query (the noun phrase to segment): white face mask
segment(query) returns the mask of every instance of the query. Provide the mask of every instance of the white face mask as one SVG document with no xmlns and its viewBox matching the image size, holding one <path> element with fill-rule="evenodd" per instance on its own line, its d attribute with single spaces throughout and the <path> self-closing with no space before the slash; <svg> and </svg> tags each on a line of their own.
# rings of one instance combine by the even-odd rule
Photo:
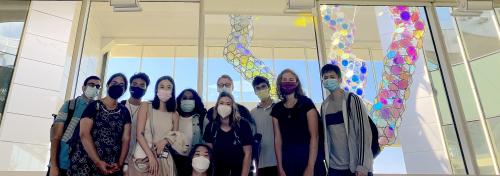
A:
<svg viewBox="0 0 500 176">
<path fill-rule="evenodd" d="M 160 101 L 165 102 L 167 102 L 172 96 L 172 91 L 170 90 L 159 89 L 157 93 L 157 95 L 160 100 Z"/>
<path fill-rule="evenodd" d="M 85 91 L 84 93 L 87 98 L 94 99 L 96 96 L 97 98 L 98 92 L 99 90 L 94 86 L 95 87 L 87 86 Z"/>
<path fill-rule="evenodd" d="M 219 115 L 223 118 L 224 118 L 230 115 L 232 110 L 232 107 L 228 105 L 218 105 L 217 111 Z"/>
<path fill-rule="evenodd" d="M 192 165 L 193 169 L 199 173 L 203 173 L 209 168 L 210 164 L 210 160 L 205 157 L 201 156 L 197 156 L 192 159 Z"/>
<path fill-rule="evenodd" d="M 218 93 L 226 92 L 227 93 L 232 93 L 233 88 L 231 87 L 233 86 L 228 87 L 224 86 L 222 87 L 218 87 L 217 92 L 218 90 Z"/>
</svg>

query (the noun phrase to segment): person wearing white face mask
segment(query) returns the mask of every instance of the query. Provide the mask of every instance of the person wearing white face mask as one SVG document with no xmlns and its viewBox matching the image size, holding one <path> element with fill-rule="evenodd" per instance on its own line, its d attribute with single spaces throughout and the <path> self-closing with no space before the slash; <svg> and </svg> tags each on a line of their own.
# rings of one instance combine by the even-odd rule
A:
<svg viewBox="0 0 500 176">
<path fill-rule="evenodd" d="M 324 144 L 324 153 L 329 176 L 361 176 L 372 175 L 373 167 L 373 160 L 376 153 L 372 153 L 372 132 L 369 117 L 361 98 L 340 88 L 342 81 L 341 69 L 336 65 L 330 64 L 326 64 L 321 70 L 322 81 L 323 87 L 330 92 L 329 96 L 323 101 L 321 108 L 321 114 L 323 122 L 323 132 L 325 137 Z M 377 140 L 378 134 L 374 132 L 375 136 L 375 140 Z M 379 147 L 377 142 L 374 146 Z"/>
<path fill-rule="evenodd" d="M 60 109 L 58 115 L 57 115 L 51 128 L 51 136 L 50 163 L 49 170 L 47 175 L 67 175 L 67 171 L 69 168 L 70 163 L 69 158 L 69 147 L 67 143 L 71 137 L 80 119 L 83 112 L 89 103 L 95 99 L 98 96 L 101 85 L 101 81 L 99 77 L 95 76 L 91 76 L 86 78 L 82 86 L 83 94 L 75 99 L 69 100 L 64 103 Z"/>
<path fill-rule="evenodd" d="M 194 146 L 189 155 L 190 162 L 190 169 L 187 170 L 192 172 L 189 173 L 184 176 L 190 175 L 193 176 L 210 176 L 212 172 L 213 164 L 212 160 L 213 158 L 213 152 L 210 147 L 204 144 L 198 144 Z"/>
<path fill-rule="evenodd" d="M 214 151 L 215 164 L 214 175 L 221 176 L 248 176 L 250 171 L 252 147 L 252 132 L 249 124 L 240 116 L 235 102 L 231 94 L 223 92 L 219 95 L 213 116 L 216 118 L 206 126 L 203 139 Z"/>
<path fill-rule="evenodd" d="M 232 94 L 234 88 L 233 83 L 233 81 L 231 77 L 227 75 L 223 75 L 218 78 L 217 83 L 217 90 L 219 94 L 223 92 L 227 93 Z M 252 130 L 252 134 L 256 133 L 255 132 L 255 122 L 251 115 L 249 111 L 246 107 L 241 105 L 237 103 L 235 103 L 238 109 L 240 116 L 250 124 Z M 206 119 L 204 122 L 205 125 L 212 121 L 214 118 L 213 113 L 214 115 L 214 107 L 213 107 L 208 110 L 207 114 Z"/>
<path fill-rule="evenodd" d="M 251 110 L 251 116 L 255 119 L 256 125 L 256 133 L 261 135 L 262 137 L 260 145 L 260 148 L 254 146 L 252 151 L 255 158 L 258 166 L 257 175 L 263 176 L 272 175 L 278 175 L 274 146 L 274 134 L 273 129 L 272 118 L 270 114 L 275 103 L 271 97 L 270 92 L 270 85 L 269 80 L 265 78 L 260 76 L 256 76 L 252 82 L 255 93 L 261 101 L 255 108 Z"/>
<path fill-rule="evenodd" d="M 198 144 L 202 143 L 203 121 L 205 118 L 206 110 L 200 96 L 198 94 L 195 90 L 191 89 L 186 89 L 181 92 L 177 98 L 177 111 L 180 115 L 179 124 L 179 131 L 185 134 L 186 140 L 188 143 L 188 151 L 191 151 L 191 147 Z M 191 167 L 189 164 L 189 159 L 187 153 L 184 155 L 182 154 L 173 158 L 176 164 L 178 175 L 188 175 L 191 173 L 189 171 Z"/>
<path fill-rule="evenodd" d="M 171 152 L 168 146 L 173 144 L 173 142 L 169 136 L 173 132 L 179 130 L 179 116 L 176 110 L 176 102 L 174 97 L 175 93 L 175 84 L 173 80 L 170 76 L 163 76 L 158 79 L 155 86 L 156 95 L 153 101 L 149 102 L 142 102 L 139 111 L 137 125 L 137 142 L 140 147 L 136 147 L 132 158 L 133 162 L 129 167 L 129 171 L 130 175 L 148 175 L 171 176 L 176 175 L 176 170 L 173 159 L 171 156 Z"/>
</svg>

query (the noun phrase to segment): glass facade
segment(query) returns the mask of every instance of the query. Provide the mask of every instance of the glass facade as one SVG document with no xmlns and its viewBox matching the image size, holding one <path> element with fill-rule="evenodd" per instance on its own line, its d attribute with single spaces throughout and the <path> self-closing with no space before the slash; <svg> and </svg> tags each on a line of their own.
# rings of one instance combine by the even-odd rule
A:
<svg viewBox="0 0 500 176">
<path fill-rule="evenodd" d="M 152 100 L 155 94 L 154 86 L 158 78 L 165 75 L 173 77 L 176 84 L 176 94 L 187 88 L 196 89 L 209 109 L 217 99 L 217 78 L 224 74 L 231 76 L 234 83 L 233 94 L 237 102 L 251 109 L 259 102 L 250 82 L 256 76 L 265 76 L 274 82 L 278 74 L 286 68 L 294 70 L 298 75 L 305 92 L 319 108 L 324 98 L 320 74 L 321 64 L 330 63 L 339 65 L 343 70 L 343 89 L 361 96 L 366 104 L 371 118 L 378 125 L 379 135 L 378 141 L 386 148 L 375 161 L 374 170 L 376 174 L 436 173 L 465 174 L 473 166 L 466 166 L 463 148 L 463 140 L 470 140 L 480 174 L 492 175 L 499 174 L 500 152 L 500 109 L 498 105 L 500 84 L 498 80 L 500 61 L 500 9 L 485 10 L 473 16 L 452 15 L 452 7 L 437 7 L 427 2 L 415 3 L 410 6 L 407 2 L 383 3 L 368 6 L 355 1 L 348 5 L 336 5 L 334 1 L 323 1 L 314 10 L 318 13 L 285 13 L 267 8 L 250 8 L 240 13 L 240 6 L 229 10 L 218 2 L 205 2 L 204 8 L 197 2 L 141 1 L 141 12 L 115 12 L 108 2 L 91 0 L 88 21 L 84 22 L 84 38 L 81 56 L 75 66 L 66 61 L 64 74 L 68 75 L 70 69 L 76 73 L 73 89 L 70 98 L 83 94 L 81 88 L 86 77 L 94 75 L 102 77 L 104 85 L 112 74 L 122 72 L 129 78 L 137 72 L 146 72 L 150 77 L 151 83 L 143 100 Z M 30 2 L 26 1 L 0 1 L 0 123 L 5 109 Z M 458 135 L 460 130 L 455 123 L 457 119 L 451 109 L 450 96 L 456 96 L 460 100 L 462 109 L 456 110 L 463 114 L 470 139 Z M 443 59 L 448 62 L 456 85 L 445 84 Z M 73 37 L 63 45 L 69 48 L 66 54 L 72 53 L 74 42 L 80 40 Z M 428 19 L 437 19 L 441 31 L 432 31 Z M 61 19 L 67 23 L 72 22 L 72 36 L 76 31 L 78 20 Z M 272 2 L 263 2 L 256 0 L 253 7 L 277 5 Z M 457 88 L 457 94 L 449 94 L 450 87 Z M 445 48 L 441 51 L 436 42 L 443 42 Z M 127 92 L 120 100 L 128 99 L 131 95 Z M 441 58 L 439 52 L 446 52 L 446 58 Z M 51 114 L 38 109 L 37 114 Z M 0 135 L 0 145 L 7 139 Z M 435 40 L 438 33 L 444 40 Z M 435 168 L 436 172 L 426 172 L 426 167 L 430 170 Z M 204 51 L 202 58 L 199 54 L 200 49 Z M 58 13 L 66 14 L 60 7 Z M 107 95 L 104 87 L 102 96 Z M 430 9 L 437 13 L 427 13 Z"/>
<path fill-rule="evenodd" d="M 481 174 L 498 174 L 498 133 L 491 128 L 497 124 L 495 120 L 500 114 L 497 101 L 500 97 L 496 92 L 500 86 L 496 80 L 499 72 L 496 66 L 500 64 L 500 37 L 499 22 L 493 10 L 480 12 L 477 16 L 451 16 L 452 9 L 448 7 L 438 7 L 436 9 L 442 32 L 444 36 L 445 43 L 451 65 L 465 116 L 467 125 L 471 138 L 479 169 Z M 444 128 L 451 128 L 451 121 L 444 121 Z M 453 167 L 455 173 L 463 173 L 460 168 Z M 452 163 L 460 163 L 457 160 L 452 160 Z M 497 158 L 497 162 L 494 162 L 494 158 Z M 452 136 L 451 131 L 447 133 Z M 460 166 L 456 164 L 452 166 Z M 458 143 L 454 141 L 452 143 Z"/>
</svg>

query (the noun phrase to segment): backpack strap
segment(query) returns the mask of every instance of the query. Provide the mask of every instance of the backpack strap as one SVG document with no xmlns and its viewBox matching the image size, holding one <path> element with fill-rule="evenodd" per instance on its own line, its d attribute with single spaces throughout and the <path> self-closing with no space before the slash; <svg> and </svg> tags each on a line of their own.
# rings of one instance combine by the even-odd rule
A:
<svg viewBox="0 0 500 176">
<path fill-rule="evenodd" d="M 78 96 L 77 98 L 69 100 L 68 103 L 68 111 L 66 119 L 64 123 L 63 133 L 64 132 L 65 132 L 69 125 L 72 120 L 76 107 L 76 103 L 78 99 Z"/>
</svg>

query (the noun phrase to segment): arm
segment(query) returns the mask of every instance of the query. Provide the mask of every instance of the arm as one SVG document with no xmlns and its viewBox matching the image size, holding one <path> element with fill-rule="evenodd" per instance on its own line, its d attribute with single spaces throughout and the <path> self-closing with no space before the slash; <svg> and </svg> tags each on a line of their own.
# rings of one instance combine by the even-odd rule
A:
<svg viewBox="0 0 500 176">
<path fill-rule="evenodd" d="M 283 169 L 282 160 L 282 142 L 280 130 L 279 125 L 279 123 L 277 119 L 273 117 L 272 122 L 273 120 L 274 138 L 274 145 L 276 158 L 278 169 L 278 170 L 282 170 Z"/>
<path fill-rule="evenodd" d="M 125 123 L 124 130 L 122 136 L 122 140 L 121 151 L 119 160 L 118 164 L 119 168 L 122 168 L 123 165 L 127 156 L 129 148 L 130 137 L 131 125 L 130 123 L 126 124 Z"/>
<path fill-rule="evenodd" d="M 59 146 L 63 133 L 64 123 L 58 122 L 54 122 L 53 126 L 51 128 L 51 139 L 50 158 L 50 162 L 51 170 L 54 169 L 58 169 L 58 158 Z"/>
<path fill-rule="evenodd" d="M 145 102 L 141 104 L 137 117 L 137 142 L 141 147 L 145 153 L 150 159 L 154 159 L 155 157 L 149 146 L 147 141 L 145 137 L 145 127 L 147 120 L 147 115 L 149 107 L 148 108 L 149 104 L 146 102 Z"/>
<path fill-rule="evenodd" d="M 91 130 L 93 126 L 93 120 L 87 117 L 80 119 L 80 136 L 83 146 L 85 150 L 88 154 L 90 159 L 95 163 L 97 163 L 101 161 L 101 160 L 94 145 L 94 142 L 91 135 Z"/>
<path fill-rule="evenodd" d="M 50 158 L 50 162 L 51 170 L 56 169 L 58 170 L 58 157 L 60 142 L 64 133 L 64 124 L 67 118 L 68 109 L 69 103 L 69 101 L 66 101 L 60 109 L 51 129 L 50 133 L 51 139 Z"/>
<path fill-rule="evenodd" d="M 178 113 L 176 111 L 173 116 L 173 131 L 179 131 L 179 119 L 180 117 Z"/>
<path fill-rule="evenodd" d="M 352 110 L 351 112 L 353 117 L 359 117 L 355 118 L 356 122 L 354 122 L 356 131 L 359 131 L 356 136 L 357 147 L 358 157 L 358 163 L 356 169 L 356 175 L 367 175 L 372 167 L 373 163 L 373 154 L 371 150 L 371 146 L 372 136 L 371 128 L 369 122 L 369 118 L 364 104 L 358 96 L 354 96 L 350 106 Z"/>
<path fill-rule="evenodd" d="M 250 145 L 245 145 L 244 147 L 243 145 L 244 157 L 242 168 L 242 171 L 241 175 L 244 176 L 248 176 L 249 174 L 251 162 L 252 157 L 251 156 L 252 150 L 252 146 Z"/>
<path fill-rule="evenodd" d="M 317 158 L 318 148 L 319 135 L 318 134 L 318 118 L 316 109 L 312 109 L 307 112 L 307 120 L 310 136 L 309 152 L 308 169 L 310 169 L 310 172 L 314 172 L 315 163 Z"/>
</svg>

